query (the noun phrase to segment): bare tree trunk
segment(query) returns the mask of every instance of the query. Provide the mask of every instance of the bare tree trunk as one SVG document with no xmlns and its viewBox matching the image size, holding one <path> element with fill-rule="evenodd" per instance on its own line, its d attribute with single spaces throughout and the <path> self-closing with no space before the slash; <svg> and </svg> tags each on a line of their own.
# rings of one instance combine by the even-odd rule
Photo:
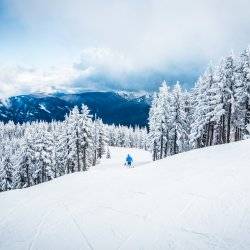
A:
<svg viewBox="0 0 250 250">
<path fill-rule="evenodd" d="M 222 115 L 222 132 L 220 133 L 222 133 L 221 137 L 222 139 L 222 143 L 225 143 L 226 142 L 225 133 L 225 115 Z"/>
<path fill-rule="evenodd" d="M 198 137 L 196 141 L 197 147 L 197 148 L 201 148 L 201 139 L 199 138 Z"/>
<path fill-rule="evenodd" d="M 234 137 L 235 141 L 238 141 L 239 139 L 239 129 L 240 128 L 236 127 L 235 132 L 235 136 Z"/>
<path fill-rule="evenodd" d="M 177 146 L 177 132 L 175 128 L 174 141 L 174 154 L 177 154 L 178 153 Z"/>
<path fill-rule="evenodd" d="M 163 133 L 161 134 L 160 143 L 160 159 L 164 158 L 163 157 Z"/>
<path fill-rule="evenodd" d="M 167 133 L 165 145 L 164 152 L 164 157 L 167 157 L 168 151 L 168 139 L 169 141 L 168 135 L 168 131 Z"/>
<path fill-rule="evenodd" d="M 77 129 L 76 134 L 77 140 L 76 141 L 77 155 L 77 169 L 80 173 L 81 170 L 80 161 L 80 156 L 79 141 L 79 134 Z"/>
<path fill-rule="evenodd" d="M 94 155 L 93 166 L 95 166 L 97 161 L 97 150 L 95 148 L 94 153 Z"/>
<path fill-rule="evenodd" d="M 83 151 L 83 171 L 87 171 L 87 165 L 86 152 L 86 146 L 84 146 Z"/>
<path fill-rule="evenodd" d="M 26 162 L 26 171 L 27 181 L 27 185 L 29 188 L 31 183 L 30 182 L 29 170 L 29 166 Z"/>
<path fill-rule="evenodd" d="M 45 182 L 45 178 L 46 180 L 45 175 L 45 165 L 46 164 L 42 163 L 42 174 L 41 178 L 42 176 L 41 180 L 42 178 L 42 183 Z"/>
<path fill-rule="evenodd" d="M 231 127 L 231 113 L 232 105 L 230 102 L 229 106 L 228 115 L 227 119 L 228 117 L 227 122 L 227 133 L 226 142 L 229 143 L 230 141 Z"/>
<path fill-rule="evenodd" d="M 211 128 L 210 139 L 210 143 L 209 144 L 210 146 L 213 145 L 213 140 L 214 142 L 213 138 L 214 140 L 214 124 L 211 124 Z"/>
<path fill-rule="evenodd" d="M 249 102 L 249 98 L 247 98 L 246 103 L 246 107 L 245 122 L 245 127 L 244 125 L 245 129 L 244 134 L 249 134 L 249 132 L 246 128 L 250 121 L 249 122 L 250 118 L 250 111 Z"/>
<path fill-rule="evenodd" d="M 210 121 L 207 126 L 206 124 L 206 131 L 207 129 L 206 136 L 206 140 L 205 145 L 208 146 L 209 145 L 210 133 Z"/>
<path fill-rule="evenodd" d="M 70 166 L 68 158 L 67 159 L 67 174 L 71 173 L 70 172 Z M 69 154 L 69 140 L 67 137 L 67 158 Z"/>
<path fill-rule="evenodd" d="M 238 136 L 239 140 L 242 140 L 243 133 L 241 128 L 239 128 L 239 132 Z"/>
<path fill-rule="evenodd" d="M 157 156 L 156 147 L 156 143 L 154 140 L 153 154 L 153 161 L 157 160 Z"/>
</svg>

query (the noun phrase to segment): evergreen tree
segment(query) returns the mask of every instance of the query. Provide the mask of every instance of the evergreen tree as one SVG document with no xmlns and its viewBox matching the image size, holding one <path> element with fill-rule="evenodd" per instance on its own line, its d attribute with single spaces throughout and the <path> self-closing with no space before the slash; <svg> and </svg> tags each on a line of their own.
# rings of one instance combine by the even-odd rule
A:
<svg viewBox="0 0 250 250">
<path fill-rule="evenodd" d="M 178 154 L 176 153 L 182 152 L 187 148 L 188 142 L 188 126 L 186 121 L 186 117 L 185 108 L 182 90 L 180 85 L 178 81 L 173 89 L 172 98 L 171 116 L 172 120 L 172 128 L 170 132 L 173 137 L 173 154 Z"/>
<path fill-rule="evenodd" d="M 0 191 L 6 191 L 12 189 L 13 181 L 13 176 L 14 168 L 12 158 L 12 153 L 11 142 L 10 144 L 6 144 L 4 145 L 4 149 L 2 152 L 0 166 Z"/>
<path fill-rule="evenodd" d="M 248 129 L 248 125 L 250 122 L 250 106 L 249 102 L 250 92 L 250 52 L 249 47 L 248 49 L 243 51 L 237 61 L 235 72 L 235 86 L 234 84 L 235 93 L 234 91 L 236 103 L 235 112 L 236 113 L 235 118 L 235 140 L 239 140 L 246 136 L 250 134 L 250 129 Z"/>
</svg>

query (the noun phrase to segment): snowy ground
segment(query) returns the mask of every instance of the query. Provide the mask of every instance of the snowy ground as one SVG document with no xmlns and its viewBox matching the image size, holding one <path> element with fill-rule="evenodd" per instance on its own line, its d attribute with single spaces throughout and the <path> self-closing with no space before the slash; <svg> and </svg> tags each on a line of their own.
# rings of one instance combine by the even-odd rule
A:
<svg viewBox="0 0 250 250">
<path fill-rule="evenodd" d="M 26 189 L 0 193 L 0 249 L 138 249 L 250 249 L 250 141 L 243 142 L 197 150 L 177 155 L 164 160 L 152 163 L 150 154 L 139 149 L 121 149 L 113 148 L 111 154 L 113 158 L 104 162 L 87 172 L 73 174 L 59 178 L 53 181 Z M 124 158 L 129 150 L 136 159 L 135 169 L 128 169 L 123 166 Z"/>
</svg>

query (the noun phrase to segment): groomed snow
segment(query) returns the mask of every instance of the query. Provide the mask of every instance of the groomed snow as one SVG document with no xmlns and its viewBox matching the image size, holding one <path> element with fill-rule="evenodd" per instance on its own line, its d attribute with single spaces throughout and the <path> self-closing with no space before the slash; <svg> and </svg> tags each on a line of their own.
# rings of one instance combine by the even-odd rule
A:
<svg viewBox="0 0 250 250">
<path fill-rule="evenodd" d="M 107 160 L 87 172 L 68 175 L 49 182 L 26 189 L 0 193 L 0 249 L 130 249 L 250 249 L 250 140 L 242 142 L 196 150 L 174 156 L 154 163 L 150 162 L 151 158 L 150 153 L 137 149 L 111 148 L 112 159 Z M 125 156 L 129 151 L 135 158 L 135 168 L 128 169 L 123 166 Z"/>
</svg>

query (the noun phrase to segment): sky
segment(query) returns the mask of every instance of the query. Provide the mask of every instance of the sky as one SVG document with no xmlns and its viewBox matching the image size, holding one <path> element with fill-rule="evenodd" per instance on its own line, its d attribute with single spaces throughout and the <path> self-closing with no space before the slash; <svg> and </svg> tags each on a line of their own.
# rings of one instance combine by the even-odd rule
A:
<svg viewBox="0 0 250 250">
<path fill-rule="evenodd" d="M 200 74 L 210 62 L 216 62 L 222 57 L 234 51 L 238 53 L 250 44 L 250 0 L 128 0 L 124 1 L 112 0 L 103 1 L 93 0 L 0 0 L 0 97 L 37 92 L 76 92 L 86 90 L 140 90 L 151 91 L 156 89 L 163 79 L 172 84 L 179 79 L 185 88 L 191 88 Z"/>
</svg>

